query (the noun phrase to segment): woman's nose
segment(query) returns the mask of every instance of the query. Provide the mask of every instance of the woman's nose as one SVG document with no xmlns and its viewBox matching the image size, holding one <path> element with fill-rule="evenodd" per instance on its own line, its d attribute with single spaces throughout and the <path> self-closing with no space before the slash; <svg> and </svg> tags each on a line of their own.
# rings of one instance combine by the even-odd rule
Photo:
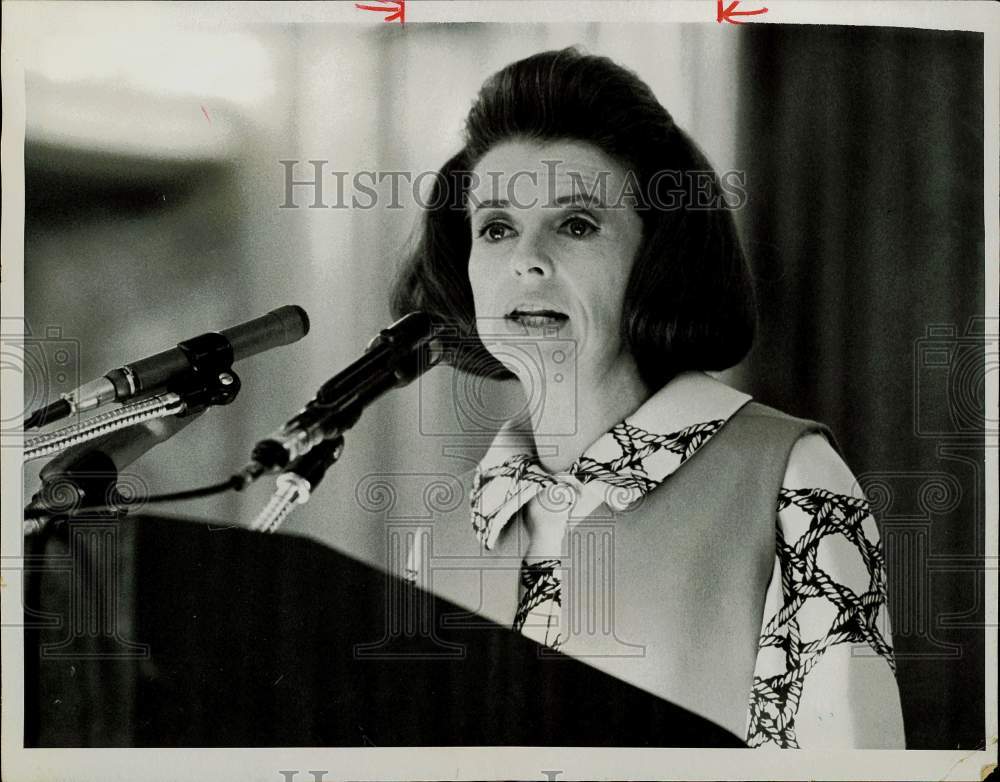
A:
<svg viewBox="0 0 1000 782">
<path fill-rule="evenodd" d="M 552 272 L 552 262 L 542 241 L 538 238 L 526 235 L 518 243 L 511 257 L 511 266 L 515 276 L 519 277 L 527 275 L 549 276 Z"/>
</svg>

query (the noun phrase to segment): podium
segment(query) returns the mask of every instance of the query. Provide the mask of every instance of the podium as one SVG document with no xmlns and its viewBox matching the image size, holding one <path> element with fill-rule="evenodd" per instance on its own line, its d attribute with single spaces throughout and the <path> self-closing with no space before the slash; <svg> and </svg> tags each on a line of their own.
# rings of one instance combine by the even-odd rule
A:
<svg viewBox="0 0 1000 782">
<path fill-rule="evenodd" d="M 311 539 L 285 534 L 265 535 L 236 527 L 150 516 L 71 520 L 25 541 L 25 747 L 505 746 L 741 747 L 742 741 L 716 724 L 564 655 L 550 652 L 518 634 Z"/>
</svg>

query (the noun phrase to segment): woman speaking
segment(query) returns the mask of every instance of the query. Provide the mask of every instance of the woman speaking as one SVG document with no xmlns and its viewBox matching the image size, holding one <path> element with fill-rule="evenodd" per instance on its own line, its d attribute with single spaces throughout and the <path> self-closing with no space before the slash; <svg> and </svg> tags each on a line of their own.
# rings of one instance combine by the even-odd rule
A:
<svg viewBox="0 0 1000 782">
<path fill-rule="evenodd" d="M 715 721 L 760 748 L 903 747 L 902 721 L 886 607 L 883 554 L 870 508 L 825 426 L 782 414 L 704 373 L 737 365 L 752 345 L 756 312 L 751 278 L 723 186 L 700 151 L 636 75 L 608 60 L 569 49 L 539 54 L 509 65 L 486 81 L 467 118 L 464 146 L 439 172 L 419 241 L 393 291 L 395 316 L 422 309 L 453 325 L 463 336 L 453 362 L 464 373 L 520 381 L 526 396 L 543 399 L 503 425 L 472 477 L 468 520 L 435 540 L 435 551 L 476 547 L 483 558 L 512 563 L 507 579 L 494 575 L 473 601 L 480 612 L 558 650 Z"/>
</svg>

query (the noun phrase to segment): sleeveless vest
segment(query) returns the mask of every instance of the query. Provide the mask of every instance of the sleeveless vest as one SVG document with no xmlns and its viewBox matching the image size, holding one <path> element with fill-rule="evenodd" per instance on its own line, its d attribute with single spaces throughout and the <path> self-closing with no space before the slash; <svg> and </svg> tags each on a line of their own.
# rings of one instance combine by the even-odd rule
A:
<svg viewBox="0 0 1000 782">
<path fill-rule="evenodd" d="M 763 615 L 764 601 L 775 562 L 775 522 L 778 497 L 792 445 L 805 433 L 820 432 L 837 448 L 829 429 L 817 422 L 796 418 L 750 400 L 659 486 L 619 513 L 604 505 L 584 518 L 571 518 L 563 558 L 561 628 L 563 643 L 559 651 L 700 714 L 743 736 Z M 450 514 L 433 519 L 414 539 L 420 542 L 409 558 L 412 578 L 425 588 L 477 614 L 509 627 L 518 605 L 521 561 L 528 542 L 520 514 L 504 529 L 492 551 L 482 547 L 471 529 L 467 502 Z M 468 492 L 472 471 L 463 477 Z"/>
</svg>

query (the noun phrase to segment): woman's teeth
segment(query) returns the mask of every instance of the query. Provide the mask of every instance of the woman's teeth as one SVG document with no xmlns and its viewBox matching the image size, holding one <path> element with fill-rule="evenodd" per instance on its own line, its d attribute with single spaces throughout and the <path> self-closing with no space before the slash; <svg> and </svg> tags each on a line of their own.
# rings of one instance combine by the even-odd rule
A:
<svg viewBox="0 0 1000 782">
<path fill-rule="evenodd" d="M 548 326 L 560 324 L 569 318 L 564 314 L 551 311 L 523 312 L 514 311 L 509 317 L 522 325 L 535 327 Z"/>
</svg>

